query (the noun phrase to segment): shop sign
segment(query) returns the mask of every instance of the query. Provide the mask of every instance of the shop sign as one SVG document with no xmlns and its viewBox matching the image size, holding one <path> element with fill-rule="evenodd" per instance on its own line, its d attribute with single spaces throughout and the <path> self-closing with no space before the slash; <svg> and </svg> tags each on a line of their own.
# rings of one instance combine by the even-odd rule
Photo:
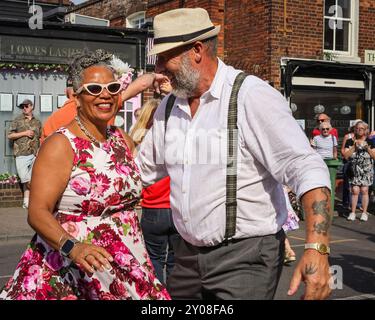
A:
<svg viewBox="0 0 375 320">
<path fill-rule="evenodd" d="M 51 64 L 69 64 L 74 56 L 81 53 L 85 49 L 92 51 L 98 49 L 103 49 L 113 53 L 119 57 L 120 59 L 134 67 L 140 67 L 137 63 L 137 49 L 136 44 L 126 43 L 101 42 L 74 40 L 51 39 L 41 38 L 0 36 L 0 61 L 44 63 Z"/>
<path fill-rule="evenodd" d="M 375 50 L 365 50 L 365 63 L 368 64 L 375 65 Z"/>
</svg>

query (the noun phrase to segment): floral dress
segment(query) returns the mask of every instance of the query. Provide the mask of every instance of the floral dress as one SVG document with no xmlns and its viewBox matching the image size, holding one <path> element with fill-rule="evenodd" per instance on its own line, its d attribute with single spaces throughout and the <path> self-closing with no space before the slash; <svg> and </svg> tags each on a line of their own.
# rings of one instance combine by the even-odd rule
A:
<svg viewBox="0 0 375 320">
<path fill-rule="evenodd" d="M 285 232 L 293 231 L 294 230 L 299 229 L 299 219 L 297 215 L 294 210 L 290 201 L 288 190 L 284 185 L 283 187 L 284 191 L 284 195 L 288 212 L 288 216 L 286 221 L 282 227 Z"/>
<path fill-rule="evenodd" d="M 69 259 L 52 248 L 37 234 L 32 239 L 16 268 L 14 275 L 7 283 L 0 294 L 0 299 L 74 300 L 76 299 L 105 300 L 142 299 L 170 299 L 169 294 L 155 276 L 153 268 L 146 250 L 137 215 L 133 207 L 139 200 L 141 188 L 139 171 L 120 131 L 115 128 L 110 128 L 110 138 L 98 147 L 86 140 L 75 136 L 64 127 L 57 131 L 66 136 L 70 142 L 74 153 L 73 168 L 68 185 L 56 207 L 54 215 L 57 220 L 66 231 L 79 241 L 100 246 L 106 249 L 114 259 L 111 270 L 97 271 L 92 274 L 87 274 Z"/>
<path fill-rule="evenodd" d="M 350 166 L 352 167 L 352 176 L 349 177 L 349 184 L 353 186 L 371 186 L 373 183 L 373 168 L 374 164 L 373 160 L 368 152 L 362 147 L 358 147 L 358 149 L 353 153 L 349 159 Z M 345 148 L 349 148 L 354 145 L 353 139 L 348 139 L 346 143 Z M 372 149 L 374 147 L 372 141 L 366 138 L 367 147 Z"/>
</svg>

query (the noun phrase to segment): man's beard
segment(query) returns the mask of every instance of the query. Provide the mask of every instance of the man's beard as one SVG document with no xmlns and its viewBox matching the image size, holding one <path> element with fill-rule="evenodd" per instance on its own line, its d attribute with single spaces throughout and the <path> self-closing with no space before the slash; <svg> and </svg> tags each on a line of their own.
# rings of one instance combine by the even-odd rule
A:
<svg viewBox="0 0 375 320">
<path fill-rule="evenodd" d="M 179 71 L 174 74 L 174 78 L 175 82 L 171 93 L 177 97 L 186 99 L 193 96 L 198 86 L 200 78 L 200 72 L 192 67 L 190 60 L 188 55 L 183 55 L 181 59 L 181 63 Z"/>
</svg>

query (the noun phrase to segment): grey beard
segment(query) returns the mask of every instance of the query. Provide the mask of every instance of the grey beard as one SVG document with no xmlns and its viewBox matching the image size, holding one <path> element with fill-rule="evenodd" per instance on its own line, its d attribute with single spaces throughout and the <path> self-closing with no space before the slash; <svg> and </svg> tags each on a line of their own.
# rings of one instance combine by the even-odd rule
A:
<svg viewBox="0 0 375 320">
<path fill-rule="evenodd" d="M 174 75 L 176 83 L 176 87 L 172 89 L 172 94 L 180 98 L 186 99 L 193 96 L 198 86 L 200 78 L 200 72 L 192 67 L 190 62 L 188 56 L 183 56 L 181 63 L 181 67 L 179 71 Z"/>
</svg>

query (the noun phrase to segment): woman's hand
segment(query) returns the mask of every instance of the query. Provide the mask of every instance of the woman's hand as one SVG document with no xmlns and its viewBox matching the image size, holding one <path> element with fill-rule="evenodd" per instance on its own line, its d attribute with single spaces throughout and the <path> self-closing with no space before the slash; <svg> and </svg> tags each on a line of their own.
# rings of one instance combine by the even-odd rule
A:
<svg viewBox="0 0 375 320">
<path fill-rule="evenodd" d="M 170 83 L 170 80 L 169 79 L 164 81 L 160 84 L 160 87 L 161 93 L 166 94 L 166 95 L 170 93 L 172 90 L 173 89 Z"/>
<path fill-rule="evenodd" d="M 160 93 L 160 85 L 165 81 L 169 81 L 169 80 L 165 75 L 156 73 L 147 73 L 140 76 L 132 82 L 130 84 L 123 92 L 122 90 L 121 97 L 122 101 L 125 101 L 135 96 L 140 93 L 149 88 L 153 88 L 159 95 Z"/>
<path fill-rule="evenodd" d="M 73 261 L 75 263 L 84 269 L 85 272 L 91 274 L 95 272 L 95 270 L 99 270 L 100 272 L 104 272 L 104 267 L 109 270 L 111 269 L 110 262 L 113 262 L 113 257 L 103 248 L 95 245 L 82 243 L 76 243 L 69 256 Z"/>
<path fill-rule="evenodd" d="M 154 77 L 153 86 L 154 89 L 158 94 L 163 93 L 169 93 L 168 89 L 169 91 L 168 83 L 170 87 L 170 82 L 169 78 L 162 74 L 154 73 Z"/>
</svg>

